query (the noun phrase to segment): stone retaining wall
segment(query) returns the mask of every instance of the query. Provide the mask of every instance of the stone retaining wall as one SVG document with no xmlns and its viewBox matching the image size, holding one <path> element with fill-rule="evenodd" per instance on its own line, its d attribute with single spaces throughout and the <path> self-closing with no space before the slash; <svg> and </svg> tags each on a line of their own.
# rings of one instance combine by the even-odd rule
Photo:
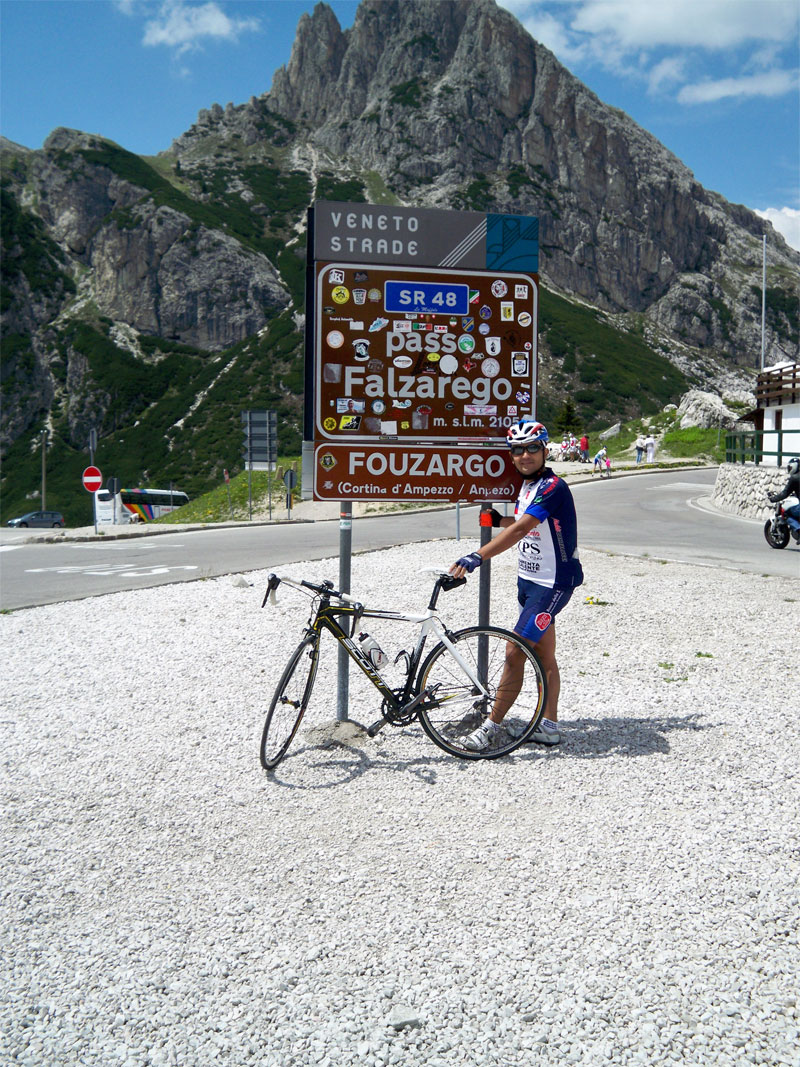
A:
<svg viewBox="0 0 800 1067">
<path fill-rule="evenodd" d="M 773 507 L 767 499 L 767 493 L 781 491 L 789 478 L 785 468 L 779 468 L 741 464 L 725 463 L 720 466 L 712 495 L 712 503 L 722 511 L 742 517 L 765 520 L 773 514 Z"/>
</svg>

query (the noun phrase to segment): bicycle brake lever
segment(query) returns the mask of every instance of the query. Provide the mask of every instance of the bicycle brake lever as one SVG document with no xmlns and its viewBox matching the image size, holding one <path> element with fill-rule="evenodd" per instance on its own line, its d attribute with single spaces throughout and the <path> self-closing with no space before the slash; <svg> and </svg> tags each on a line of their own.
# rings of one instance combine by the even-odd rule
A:
<svg viewBox="0 0 800 1067">
<path fill-rule="evenodd" d="M 261 607 L 265 607 L 268 600 L 271 605 L 277 605 L 276 589 L 282 580 L 272 572 L 268 577 L 267 586 Z"/>
<path fill-rule="evenodd" d="M 443 591 L 449 591 L 462 585 L 466 584 L 467 580 L 465 577 L 457 578 L 450 576 L 446 577 L 443 577 L 440 584 Z"/>
</svg>

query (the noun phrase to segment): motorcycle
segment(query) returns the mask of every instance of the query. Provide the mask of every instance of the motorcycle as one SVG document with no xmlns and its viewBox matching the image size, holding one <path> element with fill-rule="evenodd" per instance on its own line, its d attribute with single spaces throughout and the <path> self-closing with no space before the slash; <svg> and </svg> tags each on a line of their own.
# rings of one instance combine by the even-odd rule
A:
<svg viewBox="0 0 800 1067">
<path fill-rule="evenodd" d="M 787 515 L 781 502 L 775 502 L 775 515 L 766 521 L 764 528 L 764 535 L 767 542 L 772 548 L 779 549 L 785 548 L 792 537 L 800 545 L 800 522 L 796 519 Z"/>
</svg>

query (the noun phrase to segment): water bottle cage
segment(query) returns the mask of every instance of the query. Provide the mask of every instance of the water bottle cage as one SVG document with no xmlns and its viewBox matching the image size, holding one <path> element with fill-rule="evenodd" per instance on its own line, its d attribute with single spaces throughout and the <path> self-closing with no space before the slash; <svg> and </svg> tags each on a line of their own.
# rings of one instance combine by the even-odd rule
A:
<svg viewBox="0 0 800 1067">
<path fill-rule="evenodd" d="M 352 622 L 348 636 L 351 640 L 355 638 L 357 629 L 364 612 L 364 605 L 361 603 L 357 603 L 353 605 Z"/>
<path fill-rule="evenodd" d="M 411 656 L 407 651 L 401 650 L 395 658 L 394 665 L 396 665 L 402 661 L 405 667 L 406 675 L 408 675 L 411 669 Z"/>
</svg>

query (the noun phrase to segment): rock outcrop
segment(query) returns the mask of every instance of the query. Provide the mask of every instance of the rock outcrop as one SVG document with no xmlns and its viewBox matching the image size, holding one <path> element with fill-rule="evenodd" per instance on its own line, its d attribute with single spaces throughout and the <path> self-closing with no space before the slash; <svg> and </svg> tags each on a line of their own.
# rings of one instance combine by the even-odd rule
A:
<svg viewBox="0 0 800 1067">
<path fill-rule="evenodd" d="M 699 390 L 691 390 L 683 396 L 677 410 L 677 415 L 682 429 L 689 427 L 733 429 L 737 422 L 738 417 L 736 413 L 727 407 L 721 398 L 715 394 Z"/>
</svg>

